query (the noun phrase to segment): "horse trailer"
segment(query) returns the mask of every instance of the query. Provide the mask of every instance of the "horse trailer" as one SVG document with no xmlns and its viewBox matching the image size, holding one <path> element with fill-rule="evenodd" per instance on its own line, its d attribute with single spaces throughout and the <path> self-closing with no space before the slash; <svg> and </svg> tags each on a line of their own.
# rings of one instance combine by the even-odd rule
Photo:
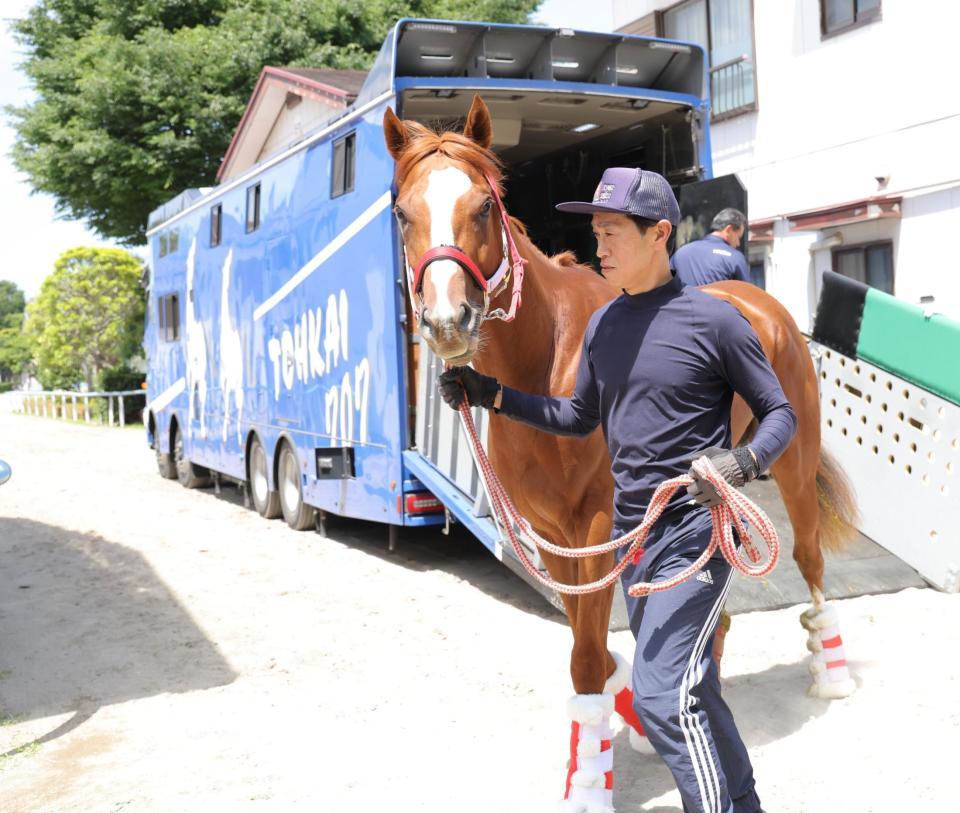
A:
<svg viewBox="0 0 960 813">
<path fill-rule="evenodd" d="M 353 103 L 334 118 L 216 187 L 187 191 L 151 213 L 148 318 L 144 342 L 148 363 L 147 434 L 162 473 L 191 487 L 220 476 L 248 485 L 256 508 L 267 517 L 283 515 L 293 527 L 306 528 L 326 513 L 386 523 L 393 533 L 398 527 L 460 521 L 503 562 L 524 574 L 503 546 L 457 416 L 441 404 L 434 385 L 441 364 L 418 339 L 409 311 L 403 253 L 392 211 L 394 163 L 385 147 L 381 120 L 390 106 L 403 118 L 445 128 L 461 124 L 475 94 L 480 94 L 494 115 L 493 148 L 506 167 L 506 204 L 546 253 L 574 249 L 582 262 L 594 259 L 589 219 L 555 217 L 553 202 L 589 198 L 604 166 L 640 166 L 660 172 L 674 184 L 684 213 L 678 243 L 702 236 L 714 212 L 730 204 L 746 211 L 745 193 L 735 178 L 711 179 L 709 75 L 703 50 L 697 45 L 659 39 L 536 27 L 404 19 L 393 27 Z M 484 437 L 485 415 L 477 409 L 476 420 Z"/>
</svg>

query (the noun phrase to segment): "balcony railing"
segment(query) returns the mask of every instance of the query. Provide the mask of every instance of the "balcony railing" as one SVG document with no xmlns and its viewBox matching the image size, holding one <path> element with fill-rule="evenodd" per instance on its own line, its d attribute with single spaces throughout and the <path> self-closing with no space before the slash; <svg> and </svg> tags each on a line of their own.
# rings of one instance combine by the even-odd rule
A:
<svg viewBox="0 0 960 813">
<path fill-rule="evenodd" d="M 712 112 L 713 119 L 726 118 L 756 108 L 755 77 L 752 58 L 745 54 L 710 68 Z"/>
</svg>

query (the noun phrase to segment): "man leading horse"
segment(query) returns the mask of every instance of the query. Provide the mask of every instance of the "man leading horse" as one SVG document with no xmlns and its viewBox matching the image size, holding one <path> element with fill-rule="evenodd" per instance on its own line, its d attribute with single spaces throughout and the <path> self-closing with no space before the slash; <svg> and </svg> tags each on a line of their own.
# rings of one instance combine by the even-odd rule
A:
<svg viewBox="0 0 960 813">
<path fill-rule="evenodd" d="M 466 367 L 451 368 L 438 382 L 446 402 L 456 409 L 464 400 L 553 433 L 585 436 L 601 425 L 608 447 L 614 484 L 614 536 L 622 536 L 640 523 L 658 483 L 688 471 L 696 479 L 685 494 L 677 494 L 650 535 L 639 563 L 627 567 L 622 578 L 636 648 L 632 678 L 634 706 L 649 739 L 672 772 L 687 811 L 755 813 L 761 810 L 749 756 L 722 695 L 712 654 L 715 629 L 732 576 L 731 567 L 718 552 L 699 575 L 670 590 L 635 599 L 625 592 L 633 583 L 666 579 L 695 562 L 711 539 L 711 516 L 707 508 L 719 500 L 716 490 L 689 468 L 692 460 L 706 454 L 727 481 L 738 488 L 768 468 L 788 446 L 796 429 L 796 417 L 749 322 L 731 304 L 680 284 L 670 266 L 669 241 L 681 215 L 670 184 L 656 172 L 614 167 L 604 173 L 592 202 L 559 203 L 559 211 L 590 214 L 603 276 L 623 292 L 594 313 L 586 329 L 572 397 L 530 395 Z M 749 444 L 732 449 L 730 421 L 734 392 L 743 397 L 759 424 Z M 574 783 L 566 796 L 572 809 L 604 809 L 611 789 Z M 579 736 L 590 735 L 592 709 L 585 708 Z M 590 695 L 580 695 L 582 704 L 590 706 Z"/>
</svg>

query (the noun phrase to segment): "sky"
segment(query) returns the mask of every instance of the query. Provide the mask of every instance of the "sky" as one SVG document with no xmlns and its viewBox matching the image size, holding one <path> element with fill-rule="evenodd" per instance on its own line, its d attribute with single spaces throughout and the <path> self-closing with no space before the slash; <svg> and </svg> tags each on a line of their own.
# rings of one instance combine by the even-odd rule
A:
<svg viewBox="0 0 960 813">
<path fill-rule="evenodd" d="M 0 270 L 0 279 L 12 280 L 24 291 L 28 299 L 35 297 L 44 279 L 52 270 L 56 258 L 68 249 L 79 246 L 111 246 L 117 244 L 102 238 L 79 222 L 57 218 L 52 197 L 33 193 L 25 177 L 15 169 L 9 156 L 15 137 L 6 114 L 0 113 L 0 235 L 6 266 Z M 23 58 L 9 30 L 10 20 L 23 17 L 35 0 L 0 0 L 0 110 L 7 105 L 23 105 L 32 99 L 29 83 L 15 66 Z M 612 0 L 585 3 L 581 0 L 545 0 L 534 16 L 535 21 L 557 27 L 567 27 L 584 30 L 610 30 L 612 26 Z"/>
</svg>

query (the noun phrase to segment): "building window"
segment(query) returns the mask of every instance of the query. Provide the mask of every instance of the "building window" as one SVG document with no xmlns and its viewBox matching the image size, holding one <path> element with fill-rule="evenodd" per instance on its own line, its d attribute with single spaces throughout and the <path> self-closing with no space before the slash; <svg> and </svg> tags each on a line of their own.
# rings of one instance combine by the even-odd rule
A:
<svg viewBox="0 0 960 813">
<path fill-rule="evenodd" d="M 180 318 L 179 313 L 179 298 L 177 294 L 169 294 L 158 298 L 158 334 L 163 341 L 175 341 L 179 339 Z"/>
<path fill-rule="evenodd" d="M 757 108 L 757 79 L 753 63 L 753 0 L 688 0 L 664 11 L 660 19 L 661 35 L 670 39 L 694 42 L 704 47 L 710 67 L 710 96 L 714 120 L 744 113 Z"/>
<path fill-rule="evenodd" d="M 833 271 L 878 289 L 889 294 L 893 294 L 894 278 L 892 241 L 881 242 L 834 249 L 832 253 Z"/>
<path fill-rule="evenodd" d="M 261 185 L 259 183 L 247 188 L 246 209 L 246 232 L 250 233 L 256 230 L 260 224 L 260 213 Z"/>
<path fill-rule="evenodd" d="M 355 178 L 355 132 L 333 142 L 332 165 L 332 173 L 331 198 L 353 191 Z"/>
<path fill-rule="evenodd" d="M 759 288 L 765 289 L 765 261 L 762 259 L 751 259 L 749 263 L 750 281 Z"/>
<path fill-rule="evenodd" d="M 220 245 L 222 236 L 222 204 L 217 204 L 211 208 L 210 221 L 210 247 L 215 247 Z"/>
<path fill-rule="evenodd" d="M 167 235 L 165 232 L 160 234 L 159 239 L 159 256 L 162 257 L 166 256 L 168 252 L 168 242 Z"/>
<path fill-rule="evenodd" d="M 705 47 L 710 67 L 710 87 L 713 119 L 723 118 L 756 109 L 756 79 L 754 63 L 752 0 L 687 0 L 661 13 L 662 35 L 668 38 L 694 42 Z"/>
<path fill-rule="evenodd" d="M 881 19 L 881 0 L 820 0 L 821 14 L 821 28 L 822 36 L 828 37 L 877 20 Z"/>
</svg>

